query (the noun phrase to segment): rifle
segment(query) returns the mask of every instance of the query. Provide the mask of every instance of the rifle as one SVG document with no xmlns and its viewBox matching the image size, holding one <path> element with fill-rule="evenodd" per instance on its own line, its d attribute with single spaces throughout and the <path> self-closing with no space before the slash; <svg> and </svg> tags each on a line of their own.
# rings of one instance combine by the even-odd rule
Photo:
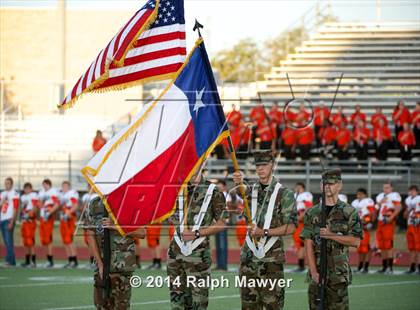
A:
<svg viewBox="0 0 420 310">
<path fill-rule="evenodd" d="M 103 296 L 104 300 L 107 300 L 110 296 L 111 286 L 110 277 L 111 251 L 110 236 L 110 232 L 109 228 L 104 228 L 103 249 L 103 285 L 104 289 L 103 292 Z M 108 211 L 104 205 L 104 217 L 108 217 Z"/>
<path fill-rule="evenodd" d="M 320 238 L 320 257 L 319 280 L 318 286 L 317 303 L 317 310 L 325 310 L 325 289 L 327 278 L 327 240 L 323 238 Z M 326 180 L 322 179 L 322 189 L 321 212 L 320 227 L 323 228 L 326 226 L 326 218 L 325 191 L 325 181 Z"/>
</svg>

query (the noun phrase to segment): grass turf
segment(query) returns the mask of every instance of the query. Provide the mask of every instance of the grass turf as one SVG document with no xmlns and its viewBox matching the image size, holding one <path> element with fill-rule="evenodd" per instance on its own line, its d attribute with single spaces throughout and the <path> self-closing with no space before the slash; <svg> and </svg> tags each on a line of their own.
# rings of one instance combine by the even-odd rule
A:
<svg viewBox="0 0 420 310">
<path fill-rule="evenodd" d="M 36 269 L 9 268 L 0 270 L 0 309 L 93 309 L 92 302 L 92 271 L 84 269 L 69 270 L 65 269 Z M 358 274 L 354 276 L 353 284 L 350 288 L 350 305 L 352 309 L 396 309 L 401 310 L 418 309 L 418 294 L 420 290 L 420 277 L 416 275 L 384 275 L 374 274 L 362 275 Z M 139 288 L 132 288 L 132 309 L 169 309 L 169 294 L 167 288 L 147 288 L 144 284 Z M 214 271 L 211 278 L 219 278 L 223 275 L 229 279 L 231 287 L 227 288 L 220 288 L 210 292 L 209 309 L 240 309 L 239 289 L 234 287 L 234 277 L 237 273 L 233 271 L 229 272 L 218 272 Z M 285 309 L 307 309 L 307 297 L 306 293 L 307 285 L 304 281 L 304 274 L 286 273 L 286 278 L 293 278 L 292 287 L 286 290 L 286 296 Z M 150 275 L 155 276 L 167 276 L 165 271 L 154 271 L 140 270 L 135 273 L 145 279 Z"/>
</svg>

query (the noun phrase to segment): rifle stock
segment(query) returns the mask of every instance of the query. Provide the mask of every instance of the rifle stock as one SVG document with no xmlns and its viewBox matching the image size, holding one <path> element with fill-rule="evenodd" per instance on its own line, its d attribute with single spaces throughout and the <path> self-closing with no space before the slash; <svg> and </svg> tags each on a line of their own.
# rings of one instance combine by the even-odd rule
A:
<svg viewBox="0 0 420 310">
<path fill-rule="evenodd" d="M 319 277 L 318 292 L 317 301 L 318 305 L 317 310 L 325 310 L 325 290 L 327 271 L 327 240 L 323 238 L 320 238 L 320 264 Z M 322 195 L 321 210 L 321 214 L 320 227 L 322 228 L 326 226 L 326 217 L 325 194 L 325 182 L 326 181 L 322 180 Z"/>
<path fill-rule="evenodd" d="M 104 288 L 103 293 L 103 297 L 106 301 L 110 296 L 111 287 L 110 278 L 110 267 L 111 253 L 110 234 L 110 230 L 107 228 L 104 229 L 103 248 L 103 286 Z M 104 217 L 108 217 L 108 212 L 106 208 L 104 208 Z"/>
</svg>

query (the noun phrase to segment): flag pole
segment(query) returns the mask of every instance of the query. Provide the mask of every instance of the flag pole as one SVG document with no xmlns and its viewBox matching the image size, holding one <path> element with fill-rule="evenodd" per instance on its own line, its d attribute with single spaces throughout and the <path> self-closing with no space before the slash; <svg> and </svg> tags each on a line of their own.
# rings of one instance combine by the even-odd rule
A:
<svg viewBox="0 0 420 310">
<path fill-rule="evenodd" d="M 241 195 L 244 202 L 244 206 L 249 225 L 253 226 L 253 221 L 251 211 L 249 207 L 248 201 L 245 190 L 244 189 L 244 185 L 242 181 L 239 185 L 239 190 Z M 235 172 L 239 172 L 239 164 L 238 164 L 235 150 L 230 134 L 227 137 L 227 138 L 229 149 L 230 154 L 234 169 Z M 193 28 L 193 32 L 197 30 L 199 37 L 200 38 L 202 38 L 200 30 L 200 28 L 203 28 L 203 25 L 199 23 L 196 18 L 195 23 L 195 24 Z M 211 69 L 210 64 L 207 64 L 207 67 Z M 255 238 L 254 237 L 253 240 L 255 244 L 256 242 Z M 207 57 L 204 58 L 207 59 Z M 213 76 L 212 73 L 211 76 Z M 217 87 L 216 84 L 215 87 Z M 219 100 L 220 102 L 220 97 Z"/>
</svg>

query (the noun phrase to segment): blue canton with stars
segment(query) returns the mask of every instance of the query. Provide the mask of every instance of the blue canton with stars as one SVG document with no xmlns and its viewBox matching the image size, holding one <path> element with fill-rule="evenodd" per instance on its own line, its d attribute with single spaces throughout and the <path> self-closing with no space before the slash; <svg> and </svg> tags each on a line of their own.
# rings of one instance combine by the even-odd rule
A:
<svg viewBox="0 0 420 310">
<path fill-rule="evenodd" d="M 156 21 L 151 25 L 150 29 L 156 28 L 158 27 L 171 25 L 176 24 L 185 24 L 184 13 L 184 0 L 160 0 Z M 142 8 L 150 9 L 154 9 L 157 1 L 148 1 L 146 5 Z"/>
<path fill-rule="evenodd" d="M 219 136 L 223 132 L 228 130 L 225 117 L 209 60 L 203 43 L 201 43 L 194 51 L 186 65 L 176 80 L 175 85 L 183 91 L 188 99 L 190 111 L 194 127 L 196 149 L 198 157 L 201 157 Z"/>
</svg>

